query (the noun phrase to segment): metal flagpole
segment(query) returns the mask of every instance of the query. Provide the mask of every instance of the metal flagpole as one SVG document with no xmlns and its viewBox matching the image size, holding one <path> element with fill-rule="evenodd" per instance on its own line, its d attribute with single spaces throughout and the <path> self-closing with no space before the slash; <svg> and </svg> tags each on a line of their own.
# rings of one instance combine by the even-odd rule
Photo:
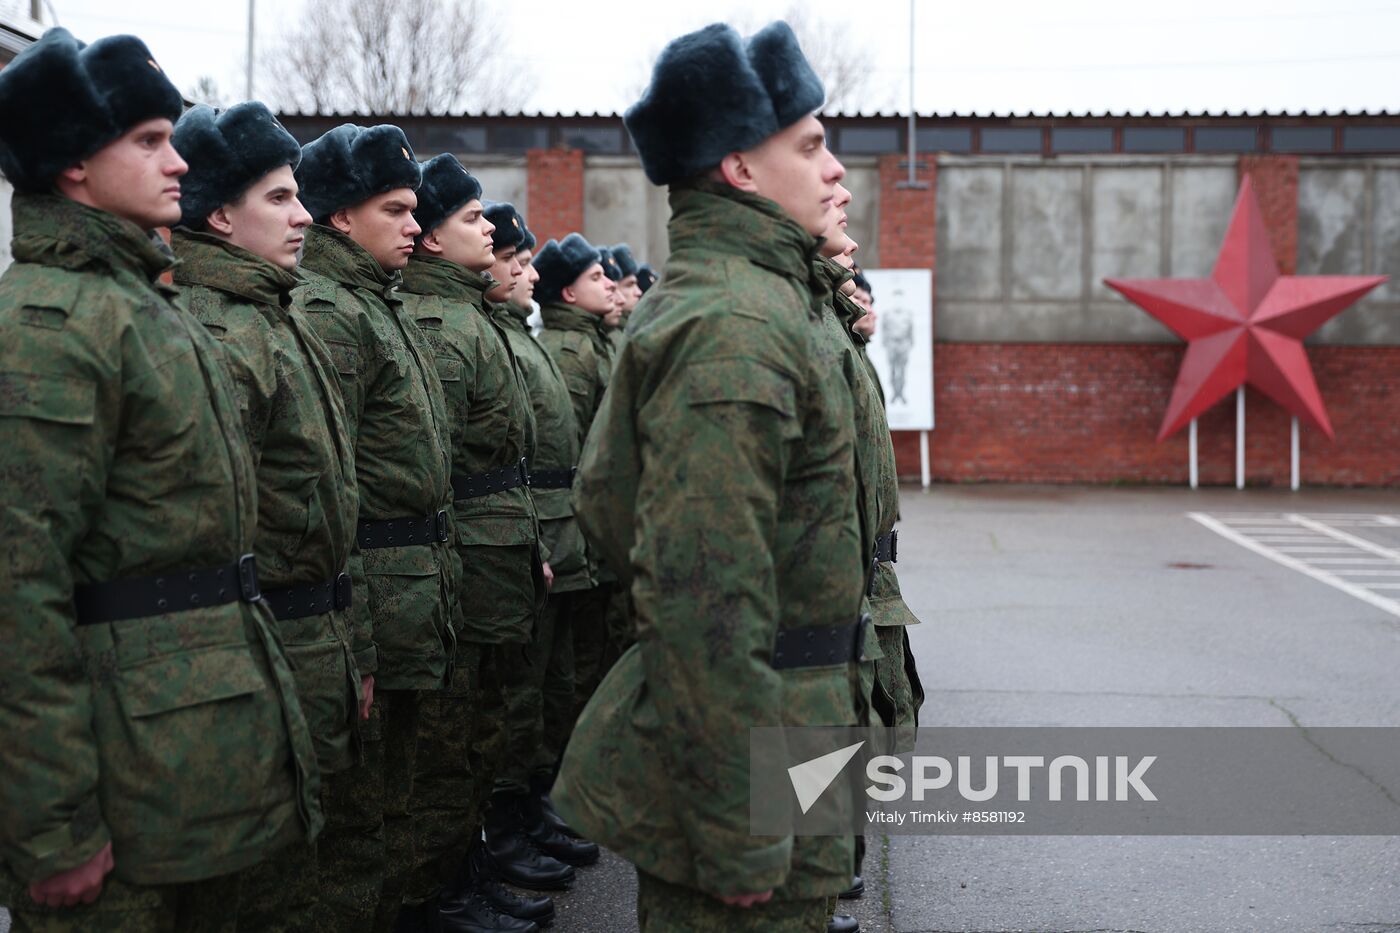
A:
<svg viewBox="0 0 1400 933">
<path fill-rule="evenodd" d="M 1190 489 L 1198 489 L 1198 451 L 1197 428 L 1197 419 L 1193 418 L 1189 424 L 1189 475 Z"/>
<path fill-rule="evenodd" d="M 255 37 L 255 0 L 248 0 L 248 20 L 246 44 L 246 72 L 245 89 L 246 99 L 250 100 L 254 98 L 253 89 L 254 77 Z"/>
<path fill-rule="evenodd" d="M 1245 489 L 1245 388 L 1242 384 L 1237 390 L 1236 405 L 1237 422 L 1236 427 L 1236 483 L 1237 489 Z"/>
<path fill-rule="evenodd" d="M 1300 431 L 1298 418 L 1294 416 L 1291 421 L 1291 488 L 1294 492 L 1300 489 Z"/>
</svg>

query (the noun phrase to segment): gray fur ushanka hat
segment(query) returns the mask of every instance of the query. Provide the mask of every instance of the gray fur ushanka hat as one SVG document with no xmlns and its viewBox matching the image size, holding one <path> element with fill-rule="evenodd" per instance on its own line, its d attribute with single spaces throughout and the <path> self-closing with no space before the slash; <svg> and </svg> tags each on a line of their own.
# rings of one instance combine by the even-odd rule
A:
<svg viewBox="0 0 1400 933">
<path fill-rule="evenodd" d="M 418 190 L 418 205 L 413 214 L 422 229 L 423 235 L 430 234 L 446 220 L 472 201 L 481 199 L 482 187 L 478 180 L 451 153 L 443 153 L 422 164 L 423 175 L 422 184 Z"/>
<path fill-rule="evenodd" d="M 64 28 L 54 27 L 0 70 L 0 173 L 22 194 L 49 191 L 61 171 L 87 158 L 144 121 L 163 117 L 173 122 L 179 119 L 184 104 L 179 92 L 168 79 L 143 41 L 132 35 L 113 35 L 85 45 Z"/>
<path fill-rule="evenodd" d="M 317 224 L 322 224 L 336 211 L 358 205 L 375 196 L 397 188 L 419 189 L 423 173 L 402 130 L 396 126 L 384 124 L 367 128 L 343 123 L 302 148 L 302 159 L 295 176 L 300 188 L 300 199 Z"/>
<path fill-rule="evenodd" d="M 729 26 L 719 22 L 674 40 L 661 52 L 643 98 L 625 112 L 624 121 L 647 175 L 654 184 L 666 185 L 692 178 L 717 166 L 729 153 L 751 149 L 769 137 L 819 109 L 826 93 L 787 22 L 775 21 L 745 41 Z"/>
<path fill-rule="evenodd" d="M 199 105 L 186 112 L 175 125 L 172 142 L 190 169 L 181 179 L 181 225 L 194 230 L 202 230 L 209 214 L 223 205 L 235 201 L 255 183 L 274 170 L 289 165 L 295 170 L 301 159 L 301 148 L 293 136 L 284 129 L 265 105 L 254 100 L 237 104 L 221 112 L 205 105 Z"/>
</svg>

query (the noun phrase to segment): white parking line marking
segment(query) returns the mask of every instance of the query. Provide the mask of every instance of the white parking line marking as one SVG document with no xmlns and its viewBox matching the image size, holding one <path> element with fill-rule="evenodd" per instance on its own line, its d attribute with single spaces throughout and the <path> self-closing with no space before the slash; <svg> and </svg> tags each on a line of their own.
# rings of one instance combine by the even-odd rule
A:
<svg viewBox="0 0 1400 933">
<path fill-rule="evenodd" d="M 1241 529 L 1232 528 L 1224 521 L 1203 513 L 1191 512 L 1188 517 L 1221 536 L 1264 557 L 1350 595 L 1400 619 L 1400 601 L 1377 594 L 1359 583 L 1346 580 L 1343 576 L 1377 575 L 1400 576 L 1400 565 L 1394 570 L 1338 570 L 1334 572 L 1311 564 L 1304 560 L 1252 539 Z M 1372 546 L 1390 554 L 1389 549 Z M 1327 533 L 1337 531 L 1331 528 Z"/>
</svg>

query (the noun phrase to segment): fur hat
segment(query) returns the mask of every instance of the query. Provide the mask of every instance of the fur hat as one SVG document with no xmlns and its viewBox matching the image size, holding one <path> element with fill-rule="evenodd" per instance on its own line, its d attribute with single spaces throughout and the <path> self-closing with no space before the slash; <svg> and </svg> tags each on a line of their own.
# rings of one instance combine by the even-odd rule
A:
<svg viewBox="0 0 1400 933">
<path fill-rule="evenodd" d="M 471 201 L 480 199 L 482 192 L 481 184 L 451 153 L 443 153 L 422 164 L 422 184 L 418 191 L 418 207 L 413 213 L 422 229 L 423 235 L 427 235 Z"/>
<path fill-rule="evenodd" d="M 637 275 L 638 284 L 644 294 L 654 285 L 657 280 L 657 275 L 653 269 L 649 264 L 643 264 L 638 268 Z"/>
<path fill-rule="evenodd" d="M 68 167 L 89 157 L 143 121 L 155 118 L 179 119 L 182 108 L 182 96 L 162 71 L 145 44 L 136 36 L 120 35 L 100 39 L 88 46 L 76 39 L 66 29 L 54 27 L 0 70 L 0 171 L 19 192 L 36 193 L 50 190 L 56 177 Z"/>
<path fill-rule="evenodd" d="M 611 247 L 612 256 L 616 261 L 621 271 L 621 279 L 636 275 L 639 267 L 628 244 L 622 243 Z"/>
<path fill-rule="evenodd" d="M 605 276 L 613 282 L 620 282 L 624 276 L 620 265 L 615 258 L 610 247 L 599 247 L 598 252 L 598 261 L 602 264 Z"/>
<path fill-rule="evenodd" d="M 366 128 L 347 123 L 332 129 L 302 148 L 302 160 L 296 172 L 302 202 L 317 223 L 323 223 L 336 211 L 361 204 L 372 197 L 397 188 L 419 189 L 423 173 L 402 130 L 392 125 L 379 125 Z"/>
<path fill-rule="evenodd" d="M 533 260 L 532 264 L 540 276 L 535 288 L 534 296 L 537 301 L 544 303 L 559 299 L 563 289 L 571 285 L 585 272 L 600 262 L 599 251 L 578 233 L 570 233 L 562 242 L 551 239 L 540 250 Z"/>
<path fill-rule="evenodd" d="M 492 236 L 494 249 L 498 251 L 521 248 L 527 232 L 523 220 L 513 205 L 508 202 L 493 202 L 486 206 L 485 216 L 495 228 Z"/>
<path fill-rule="evenodd" d="M 189 171 L 181 179 L 181 226 L 201 231 L 209 214 L 223 205 L 235 201 L 255 183 L 274 170 L 289 165 L 295 170 L 301 159 L 301 147 L 261 102 L 251 101 L 237 104 L 221 112 L 204 105 L 197 105 L 185 113 L 176 124 L 172 141 L 176 149 L 189 165 Z"/>
<path fill-rule="evenodd" d="M 717 166 L 728 153 L 747 150 L 820 108 L 825 96 L 823 86 L 806 59 L 791 28 L 782 20 L 772 23 L 744 42 L 733 28 L 720 22 L 676 39 L 662 51 L 642 99 L 628 109 L 623 119 L 650 181 L 663 186 L 689 179 Z"/>
<path fill-rule="evenodd" d="M 537 247 L 537 239 L 533 233 L 526 224 L 523 215 L 520 219 L 524 230 L 524 235 L 518 249 L 532 251 Z"/>
</svg>

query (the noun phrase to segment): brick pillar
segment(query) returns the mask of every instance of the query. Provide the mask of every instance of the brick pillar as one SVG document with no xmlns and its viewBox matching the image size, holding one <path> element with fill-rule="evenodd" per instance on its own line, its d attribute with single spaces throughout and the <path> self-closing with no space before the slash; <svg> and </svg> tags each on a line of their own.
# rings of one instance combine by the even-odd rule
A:
<svg viewBox="0 0 1400 933">
<path fill-rule="evenodd" d="M 1268 230 L 1275 257 L 1283 274 L 1295 274 L 1297 258 L 1299 158 L 1291 155 L 1261 155 L 1239 157 L 1237 172 L 1241 182 L 1247 175 L 1251 179 Z"/>
<path fill-rule="evenodd" d="M 529 215 L 525 220 L 541 245 L 550 238 L 561 239 L 569 233 L 582 231 L 584 218 L 584 155 L 581 150 L 563 148 L 559 149 L 531 149 L 527 154 L 528 192 Z"/>
<path fill-rule="evenodd" d="M 922 188 L 907 188 L 900 185 L 908 179 L 907 156 L 889 155 L 881 157 L 879 165 L 880 182 L 879 239 L 881 265 L 886 268 L 927 268 L 933 271 L 933 292 L 936 296 L 936 157 L 932 154 L 920 154 L 915 178 L 927 186 Z M 898 472 L 902 476 L 919 476 L 919 432 L 895 430 L 893 437 Z M 935 360 L 935 382 L 938 383 L 938 368 Z"/>
</svg>

